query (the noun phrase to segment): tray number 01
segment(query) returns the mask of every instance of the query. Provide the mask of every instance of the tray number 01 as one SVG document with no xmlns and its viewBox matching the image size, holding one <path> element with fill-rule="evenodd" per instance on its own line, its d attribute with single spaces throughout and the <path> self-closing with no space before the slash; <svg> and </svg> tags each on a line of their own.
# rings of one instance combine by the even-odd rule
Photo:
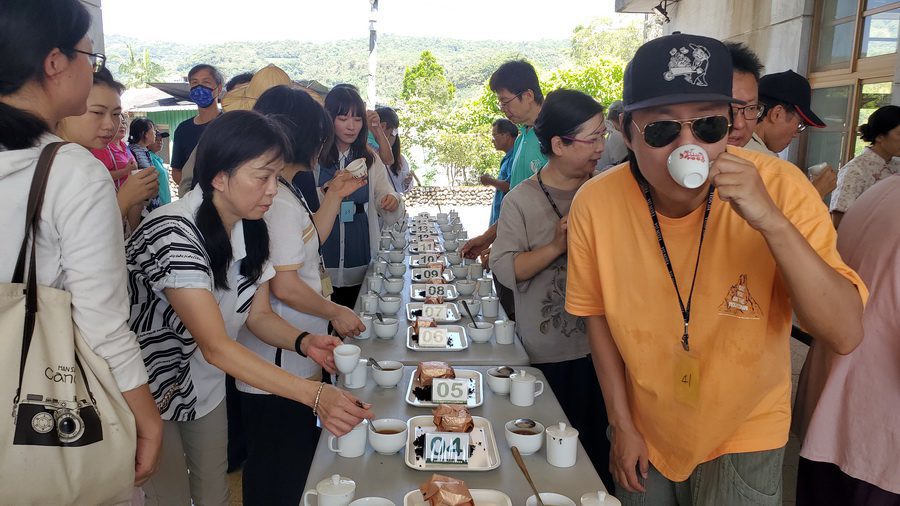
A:
<svg viewBox="0 0 900 506">
<path fill-rule="evenodd" d="M 465 433 L 427 433 L 425 439 L 425 455 L 426 463 L 445 464 L 467 464 L 469 455 L 469 435 Z"/>
</svg>

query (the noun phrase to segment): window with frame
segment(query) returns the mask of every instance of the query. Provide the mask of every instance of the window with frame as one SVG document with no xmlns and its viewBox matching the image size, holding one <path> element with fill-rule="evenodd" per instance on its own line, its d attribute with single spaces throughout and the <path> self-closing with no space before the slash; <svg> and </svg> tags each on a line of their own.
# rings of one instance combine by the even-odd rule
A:
<svg viewBox="0 0 900 506">
<path fill-rule="evenodd" d="M 827 127 L 822 129 L 808 129 L 803 141 L 801 164 L 806 166 L 825 161 L 837 169 L 862 151 L 864 144 L 856 135 L 859 123 L 864 123 L 873 110 L 890 103 L 897 59 L 898 40 L 900 36 L 900 0 L 816 0 L 814 19 L 813 43 L 811 48 L 809 80 L 813 88 L 812 109 L 825 120 Z"/>
</svg>

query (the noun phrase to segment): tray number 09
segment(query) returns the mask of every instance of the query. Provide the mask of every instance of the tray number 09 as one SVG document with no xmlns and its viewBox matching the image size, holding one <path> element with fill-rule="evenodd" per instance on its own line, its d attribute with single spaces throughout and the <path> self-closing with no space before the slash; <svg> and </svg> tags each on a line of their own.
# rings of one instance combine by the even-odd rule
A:
<svg viewBox="0 0 900 506">
<path fill-rule="evenodd" d="M 469 455 L 469 435 L 464 433 L 427 433 L 425 440 L 425 451 L 426 463 L 447 464 L 467 464 Z"/>
</svg>

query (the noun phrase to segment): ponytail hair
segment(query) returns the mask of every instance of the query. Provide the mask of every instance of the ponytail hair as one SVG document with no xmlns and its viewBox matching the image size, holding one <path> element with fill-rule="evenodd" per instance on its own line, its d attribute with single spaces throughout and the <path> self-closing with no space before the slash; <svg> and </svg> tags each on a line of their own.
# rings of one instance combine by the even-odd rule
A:
<svg viewBox="0 0 900 506">
<path fill-rule="evenodd" d="M 71 60 L 78 54 L 74 50 L 75 45 L 86 35 L 91 23 L 90 14 L 79 0 L 31 0 L 14 2 L 2 2 L 0 18 L 0 96 L 10 95 L 18 91 L 29 82 L 44 82 L 44 60 L 56 47 Z M 37 116 L 0 102 L 0 148 L 9 150 L 26 149 L 36 145 L 40 136 L 49 131 L 49 126 Z"/>
<path fill-rule="evenodd" d="M 256 112 L 239 110 L 225 113 L 209 125 L 202 134 L 198 144 L 194 175 L 196 183 L 195 191 L 202 191 L 203 199 L 196 216 L 196 225 L 201 234 L 204 247 L 209 258 L 215 287 L 219 289 L 228 289 L 227 273 L 233 254 L 229 235 L 213 202 L 213 179 L 222 171 L 231 177 L 245 163 L 271 152 L 272 159 L 284 159 L 290 151 L 289 142 L 277 122 Z M 246 257 L 241 261 L 240 274 L 253 283 L 258 280 L 269 255 L 269 236 L 264 220 L 242 219 L 246 252 Z"/>
</svg>

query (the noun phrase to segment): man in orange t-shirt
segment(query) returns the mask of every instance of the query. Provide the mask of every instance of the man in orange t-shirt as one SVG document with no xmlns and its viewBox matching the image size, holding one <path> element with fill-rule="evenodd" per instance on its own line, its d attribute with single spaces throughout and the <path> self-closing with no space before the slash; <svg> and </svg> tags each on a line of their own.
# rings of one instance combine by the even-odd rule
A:
<svg viewBox="0 0 900 506">
<path fill-rule="evenodd" d="M 640 48 L 625 71 L 623 129 L 631 160 L 586 183 L 575 197 L 568 222 L 569 257 L 566 311 L 586 318 L 593 359 L 609 414 L 612 449 L 610 464 L 622 504 L 737 505 L 781 505 L 781 463 L 790 425 L 790 334 L 792 309 L 809 332 L 838 353 L 850 353 L 862 339 L 861 315 L 866 292 L 858 276 L 839 258 L 827 210 L 803 174 L 777 158 L 726 145 L 732 99 L 732 67 L 729 52 L 720 41 L 704 37 L 676 34 L 652 40 Z M 708 174 L 678 183 L 666 164 L 670 153 L 687 144 L 695 144 L 693 156 L 713 161 Z"/>
</svg>

